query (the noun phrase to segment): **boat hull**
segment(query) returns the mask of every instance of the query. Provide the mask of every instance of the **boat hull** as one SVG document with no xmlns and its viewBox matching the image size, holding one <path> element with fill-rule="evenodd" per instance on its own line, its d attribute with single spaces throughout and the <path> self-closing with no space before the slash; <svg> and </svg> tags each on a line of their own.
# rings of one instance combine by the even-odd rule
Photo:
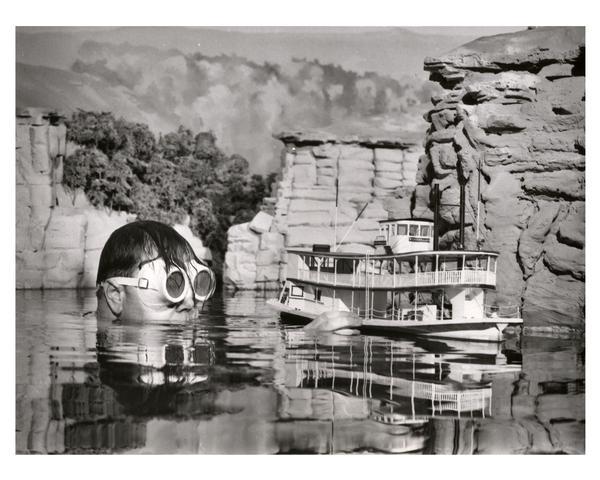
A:
<svg viewBox="0 0 600 480">
<path fill-rule="evenodd" d="M 480 320 L 458 321 L 454 320 L 417 321 L 364 320 L 359 328 L 363 333 L 378 333 L 404 335 L 414 335 L 441 338 L 491 342 L 499 342 L 503 340 L 503 330 L 509 325 L 522 325 L 522 320 L 518 318 L 486 319 Z M 314 320 L 319 315 L 288 307 L 275 300 L 271 300 L 267 303 L 280 313 L 282 321 L 297 324 L 306 324 Z"/>
</svg>

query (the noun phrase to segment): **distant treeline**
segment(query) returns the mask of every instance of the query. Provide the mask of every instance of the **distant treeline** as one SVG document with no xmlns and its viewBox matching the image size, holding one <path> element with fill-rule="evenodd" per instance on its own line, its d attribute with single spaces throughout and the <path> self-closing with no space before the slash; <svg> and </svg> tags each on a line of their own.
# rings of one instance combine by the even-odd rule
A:
<svg viewBox="0 0 600 480">
<path fill-rule="evenodd" d="M 81 146 L 65 159 L 63 182 L 72 189 L 82 188 L 93 205 L 106 207 L 135 214 L 141 219 L 153 219 L 172 224 L 181 221 L 189 215 L 191 228 L 213 252 L 216 268 L 220 270 L 227 244 L 226 232 L 231 225 L 249 221 L 259 209 L 263 198 L 270 195 L 275 173 L 265 176 L 250 173 L 247 160 L 236 154 L 227 157 L 216 145 L 216 138 L 212 132 L 195 133 L 181 126 L 174 132 L 156 137 L 145 124 L 130 122 L 106 112 L 77 111 L 68 122 L 68 140 Z"/>
</svg>

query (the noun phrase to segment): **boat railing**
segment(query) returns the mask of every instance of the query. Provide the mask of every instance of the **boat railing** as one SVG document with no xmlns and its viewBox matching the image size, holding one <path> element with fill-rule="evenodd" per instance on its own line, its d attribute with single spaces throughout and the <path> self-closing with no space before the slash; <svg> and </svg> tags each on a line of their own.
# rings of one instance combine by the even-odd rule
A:
<svg viewBox="0 0 600 480">
<path fill-rule="evenodd" d="M 299 280 L 309 281 L 337 286 L 356 287 L 361 288 L 367 286 L 371 288 L 400 288 L 421 287 L 441 285 L 452 285 L 471 284 L 495 286 L 496 280 L 496 274 L 490 271 L 475 269 L 453 270 L 437 270 L 425 272 L 394 274 L 384 269 L 380 273 L 374 272 L 356 272 L 352 274 L 343 273 L 323 272 L 305 269 L 300 269 L 295 273 L 291 272 L 290 277 Z"/>
<path fill-rule="evenodd" d="M 486 317 L 495 318 L 493 317 L 504 318 L 520 318 L 520 306 L 515 304 L 510 305 L 484 305 L 484 312 Z"/>
<path fill-rule="evenodd" d="M 368 311 L 365 308 L 355 307 L 349 310 L 350 311 L 356 314 L 360 317 L 365 317 L 370 320 L 381 320 L 404 321 L 413 320 L 422 321 L 425 316 L 425 312 L 422 307 L 412 308 L 414 307 L 406 308 L 395 308 L 393 311 L 391 308 L 383 309 L 379 309 L 373 308 Z M 435 320 L 444 321 L 442 310 L 438 308 L 435 315 Z"/>
</svg>

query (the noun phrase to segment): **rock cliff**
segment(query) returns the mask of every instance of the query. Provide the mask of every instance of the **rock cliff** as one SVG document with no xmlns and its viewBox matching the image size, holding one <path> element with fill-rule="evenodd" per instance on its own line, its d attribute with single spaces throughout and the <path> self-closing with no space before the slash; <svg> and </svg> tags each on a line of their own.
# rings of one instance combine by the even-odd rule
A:
<svg viewBox="0 0 600 480">
<path fill-rule="evenodd" d="M 66 127 L 59 114 L 35 109 L 25 109 L 17 113 L 16 124 L 16 289 L 59 288 L 94 288 L 97 268 L 102 247 L 112 232 L 117 228 L 135 219 L 135 215 L 93 207 L 82 191 L 68 192 L 62 184 L 63 160 L 67 154 Z M 176 229 L 191 242 L 199 256 L 206 258 L 211 254 L 185 225 L 177 225 Z"/>
<path fill-rule="evenodd" d="M 459 182 L 466 183 L 467 246 L 500 251 L 497 302 L 522 304 L 526 328 L 582 330 L 584 323 L 584 298 L 585 266 L 584 262 L 585 154 L 584 116 L 585 100 L 584 29 L 548 27 L 478 39 L 438 59 L 426 58 L 425 69 L 445 89 L 444 93 L 432 99 L 433 107 L 425 116 L 431 124 L 425 139 L 426 153 L 419 165 L 414 205 L 424 211 L 412 213 L 431 214 L 431 185 L 439 184 L 443 204 L 458 204 Z M 445 244 L 455 242 L 458 230 L 458 209 L 442 208 L 444 240 Z"/>
<path fill-rule="evenodd" d="M 281 159 L 281 174 L 276 186 L 276 198 L 266 200 L 264 209 L 252 222 L 232 226 L 228 232 L 228 249 L 225 259 L 224 281 L 226 285 L 241 289 L 275 289 L 286 276 L 286 248 L 309 247 L 316 243 L 333 245 L 341 243 L 340 251 L 372 251 L 372 245 L 378 230 L 377 221 L 391 217 L 410 217 L 412 197 L 418 161 L 423 149 L 410 140 L 383 138 L 338 137 L 324 133 L 284 132 L 277 136 L 284 144 Z M 367 207 L 352 229 L 350 227 L 365 203 Z M 338 183 L 337 231 L 336 227 L 336 179 Z"/>
</svg>

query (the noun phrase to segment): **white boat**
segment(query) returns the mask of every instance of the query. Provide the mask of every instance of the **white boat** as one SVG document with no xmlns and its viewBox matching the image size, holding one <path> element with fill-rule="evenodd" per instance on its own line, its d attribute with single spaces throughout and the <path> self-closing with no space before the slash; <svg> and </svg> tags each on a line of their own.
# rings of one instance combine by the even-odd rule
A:
<svg viewBox="0 0 600 480">
<path fill-rule="evenodd" d="M 429 220 L 395 219 L 381 221 L 375 254 L 330 252 L 328 245 L 315 245 L 312 250 L 288 249 L 288 267 L 287 278 L 277 298 L 268 301 L 269 305 L 280 312 L 283 319 L 307 323 L 328 311 L 350 312 L 361 319 L 361 329 L 414 334 L 438 337 L 497 342 L 503 339 L 503 330 L 508 326 L 520 326 L 522 322 L 519 306 L 486 305 L 485 290 L 495 289 L 498 252 L 473 250 L 434 250 L 434 222 Z"/>
</svg>

